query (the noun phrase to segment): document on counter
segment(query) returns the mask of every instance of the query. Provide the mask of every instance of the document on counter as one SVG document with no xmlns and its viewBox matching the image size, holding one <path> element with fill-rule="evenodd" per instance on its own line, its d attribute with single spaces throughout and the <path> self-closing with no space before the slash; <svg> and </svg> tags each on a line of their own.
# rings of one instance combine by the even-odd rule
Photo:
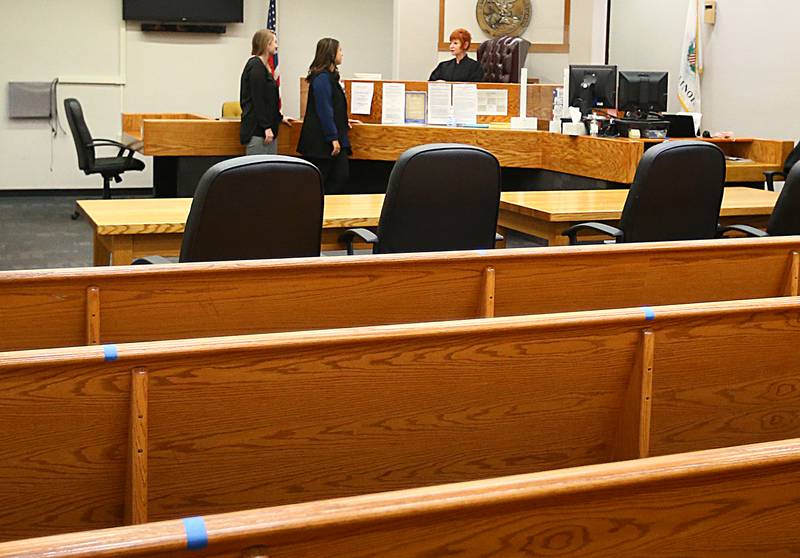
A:
<svg viewBox="0 0 800 558">
<path fill-rule="evenodd" d="M 451 95 L 452 89 L 451 84 L 447 83 L 430 82 L 428 85 L 428 124 L 433 124 L 448 125 L 451 113 Z"/>
<path fill-rule="evenodd" d="M 508 116 L 508 91 L 501 89 L 479 89 L 477 94 L 478 96 L 478 103 L 477 114 L 489 116 Z"/>
<path fill-rule="evenodd" d="M 477 122 L 478 100 L 478 90 L 476 84 L 465 84 L 459 83 L 453 85 L 452 99 L 454 119 L 457 125 L 475 125 Z"/>
<path fill-rule="evenodd" d="M 374 82 L 351 82 L 351 114 L 367 115 L 371 114 L 374 91 Z"/>
<path fill-rule="evenodd" d="M 423 91 L 410 91 L 406 93 L 406 103 L 405 120 L 406 124 L 426 124 L 427 93 Z"/>
<path fill-rule="evenodd" d="M 390 83 L 386 82 L 382 84 L 382 124 L 405 124 L 405 83 Z"/>
</svg>

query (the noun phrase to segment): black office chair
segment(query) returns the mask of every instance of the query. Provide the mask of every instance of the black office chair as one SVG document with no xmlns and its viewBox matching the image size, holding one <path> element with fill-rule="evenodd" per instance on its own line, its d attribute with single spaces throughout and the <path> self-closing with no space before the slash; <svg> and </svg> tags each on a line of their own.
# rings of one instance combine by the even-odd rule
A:
<svg viewBox="0 0 800 558">
<path fill-rule="evenodd" d="M 373 245 L 373 253 L 391 253 L 437 251 L 493 248 L 497 239 L 496 228 L 501 187 L 499 163 L 493 155 L 484 149 L 461 144 L 430 144 L 412 148 L 403 153 L 395 164 L 391 174 L 379 221 L 377 235 L 366 229 L 350 229 L 341 237 L 347 246 L 348 254 L 353 254 L 353 243 L 356 238 Z"/>
<path fill-rule="evenodd" d="M 121 174 L 127 171 L 143 171 L 146 163 L 133 157 L 134 151 L 122 143 L 108 139 L 93 139 L 86 123 L 80 103 L 77 99 L 68 98 L 64 100 L 64 105 L 68 122 L 76 148 L 79 168 L 87 175 L 96 174 L 101 174 L 103 178 L 103 199 L 111 199 L 110 181 L 121 182 Z M 119 149 L 116 157 L 95 158 L 95 147 L 115 147 Z"/>
<path fill-rule="evenodd" d="M 800 162 L 797 162 L 787 174 L 786 180 L 768 221 L 766 232 L 747 225 L 732 225 L 721 228 L 721 234 L 731 231 L 737 231 L 753 237 L 774 236 L 800 235 Z"/>
<path fill-rule="evenodd" d="M 576 244 L 578 232 L 589 230 L 612 236 L 616 242 L 636 242 L 711 239 L 717 236 L 719 215 L 723 194 L 726 168 L 724 154 L 718 147 L 709 142 L 688 140 L 664 142 L 647 150 L 639 163 L 634 181 L 629 190 L 618 228 L 603 223 L 591 222 L 574 225 L 561 234 L 570 238 L 570 244 Z"/>
<path fill-rule="evenodd" d="M 784 167 L 782 171 L 764 171 L 766 184 L 766 188 L 771 191 L 774 191 L 774 180 L 786 179 L 791 170 L 800 160 L 800 142 L 798 142 L 788 156 L 784 163 Z"/>
<path fill-rule="evenodd" d="M 197 262 L 318 256 L 320 252 L 324 199 L 321 174 L 314 165 L 298 158 L 274 155 L 253 155 L 226 160 L 216 164 L 205 172 L 198 184 L 186 224 L 178 262 Z M 136 259 L 133 264 L 169 263 L 168 259 L 158 256 Z"/>
</svg>

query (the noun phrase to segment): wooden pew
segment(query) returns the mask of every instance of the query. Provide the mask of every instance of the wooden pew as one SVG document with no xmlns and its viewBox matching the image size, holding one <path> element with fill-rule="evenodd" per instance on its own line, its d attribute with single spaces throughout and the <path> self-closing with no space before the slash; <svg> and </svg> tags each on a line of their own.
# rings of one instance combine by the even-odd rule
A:
<svg viewBox="0 0 800 558">
<path fill-rule="evenodd" d="M 0 444 L 0 499 L 5 507 L 0 519 L 0 540 L 167 519 L 501 476 L 800 436 L 800 298 L 785 298 L 375 327 L 0 353 L 0 417 L 5 443 Z"/>
<path fill-rule="evenodd" d="M 0 544 L 0 558 L 103 558 L 111 556 L 149 558 L 184 557 L 300 558 L 377 557 L 404 558 L 457 555 L 461 557 L 514 556 L 626 557 L 794 556 L 800 553 L 800 530 L 796 529 L 800 510 L 800 438 L 783 441 L 507 477 L 268 508 L 191 519 L 189 525 L 179 520 Z"/>
<path fill-rule="evenodd" d="M 798 294 L 800 237 L 578 247 L 365 257 L 132 267 L 121 269 L 73 269 L 0 273 L 0 351 L 102 343 L 113 343 L 448 320 L 654 305 L 757 298 Z"/>
</svg>

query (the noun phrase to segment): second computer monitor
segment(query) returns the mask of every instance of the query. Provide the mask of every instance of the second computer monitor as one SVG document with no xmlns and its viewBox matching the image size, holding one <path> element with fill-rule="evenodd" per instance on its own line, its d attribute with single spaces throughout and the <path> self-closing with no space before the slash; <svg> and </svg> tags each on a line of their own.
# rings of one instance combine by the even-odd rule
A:
<svg viewBox="0 0 800 558">
<path fill-rule="evenodd" d="M 627 114 L 635 115 L 639 118 L 646 117 L 649 112 L 663 112 L 667 111 L 668 87 L 668 72 L 624 71 L 619 73 L 619 91 L 618 95 L 619 109 Z"/>
<path fill-rule="evenodd" d="M 607 109 L 616 107 L 617 73 L 617 66 L 611 65 L 569 65 L 569 106 L 579 106 L 583 115 L 588 114 L 592 108 L 603 108 Z"/>
</svg>

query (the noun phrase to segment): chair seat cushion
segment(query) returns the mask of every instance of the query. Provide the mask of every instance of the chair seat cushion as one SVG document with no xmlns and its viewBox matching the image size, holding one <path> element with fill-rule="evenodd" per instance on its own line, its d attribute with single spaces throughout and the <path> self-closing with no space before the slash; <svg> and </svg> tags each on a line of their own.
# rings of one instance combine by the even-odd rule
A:
<svg viewBox="0 0 800 558">
<path fill-rule="evenodd" d="M 106 175 L 115 175 L 127 171 L 139 171 L 144 170 L 145 166 L 144 161 L 131 157 L 108 157 L 104 158 L 95 158 L 94 172 Z"/>
</svg>

